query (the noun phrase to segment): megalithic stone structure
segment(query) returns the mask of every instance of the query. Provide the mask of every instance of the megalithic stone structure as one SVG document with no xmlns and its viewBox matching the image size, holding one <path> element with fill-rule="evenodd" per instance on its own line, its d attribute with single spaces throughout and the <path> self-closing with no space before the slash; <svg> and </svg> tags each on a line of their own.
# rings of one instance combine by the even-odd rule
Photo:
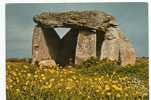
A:
<svg viewBox="0 0 151 100">
<path fill-rule="evenodd" d="M 135 64 L 136 57 L 134 48 L 133 48 L 131 44 L 128 40 L 120 30 L 117 23 L 115 18 L 112 16 L 103 12 L 99 11 L 84 11 L 80 12 L 74 11 L 70 11 L 68 12 L 55 13 L 51 12 L 44 12 L 39 15 L 34 16 L 33 19 L 36 24 L 37 22 L 37 24 L 34 29 L 33 34 L 32 56 L 32 63 L 38 62 L 41 64 L 48 64 L 52 65 L 59 64 L 63 66 L 73 64 L 79 64 L 82 60 L 86 60 L 90 57 L 97 57 L 101 60 L 106 58 L 111 60 L 115 60 L 120 62 L 120 64 L 124 66 L 128 64 Z M 58 27 L 71 28 L 71 30 L 61 39 L 55 31 L 56 30 L 53 29 Z"/>
</svg>

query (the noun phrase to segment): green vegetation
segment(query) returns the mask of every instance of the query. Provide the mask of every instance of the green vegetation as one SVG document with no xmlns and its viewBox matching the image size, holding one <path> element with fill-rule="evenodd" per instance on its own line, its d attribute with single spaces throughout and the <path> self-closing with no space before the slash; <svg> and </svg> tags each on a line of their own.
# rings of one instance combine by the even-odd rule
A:
<svg viewBox="0 0 151 100">
<path fill-rule="evenodd" d="M 7 72 L 6 77 L 7 77 L 6 81 L 7 91 L 7 100 L 147 100 L 149 99 L 149 95 L 148 72 L 148 59 L 144 58 L 140 58 L 136 60 L 136 65 L 128 65 L 124 67 L 121 66 L 117 64 L 119 62 L 115 62 L 107 60 L 106 59 L 101 61 L 95 58 L 91 58 L 85 61 L 84 61 L 79 65 L 75 65 L 75 66 L 71 68 L 65 67 L 66 68 L 61 68 L 57 65 L 58 66 L 36 66 L 29 65 L 31 64 L 27 62 L 23 62 L 7 61 L 7 65 L 6 68 Z"/>
</svg>

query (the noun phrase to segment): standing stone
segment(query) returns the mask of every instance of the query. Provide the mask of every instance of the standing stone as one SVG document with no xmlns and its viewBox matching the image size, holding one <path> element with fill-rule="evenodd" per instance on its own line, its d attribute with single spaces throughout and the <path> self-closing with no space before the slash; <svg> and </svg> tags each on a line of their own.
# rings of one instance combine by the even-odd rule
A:
<svg viewBox="0 0 151 100">
<path fill-rule="evenodd" d="M 96 34 L 95 34 L 92 32 L 87 31 L 83 30 L 84 31 L 79 31 L 77 42 L 76 52 L 75 59 L 75 64 L 78 64 L 82 61 L 87 59 L 91 57 L 96 57 Z"/>
<path fill-rule="evenodd" d="M 48 63 L 48 59 L 50 63 L 53 59 L 52 60 L 53 56 L 53 53 L 50 54 L 49 50 L 50 50 L 48 45 L 47 44 L 45 36 L 42 28 L 38 26 L 36 26 L 33 32 L 33 40 L 32 41 L 33 45 L 32 50 L 32 57 L 33 55 L 32 59 L 32 63 L 33 65 L 36 61 L 39 62 L 39 63 L 45 61 L 43 60 L 47 60 Z M 54 65 L 54 60 L 53 63 Z M 51 45 L 50 43 L 49 45 Z M 48 64 L 47 62 L 46 64 Z"/>
<path fill-rule="evenodd" d="M 119 40 L 120 46 L 120 57 L 121 65 L 123 65 L 124 66 L 129 64 L 134 65 L 136 61 L 136 57 L 134 47 L 133 49 L 129 41 L 127 40 L 121 40 L 120 42 Z"/>
<path fill-rule="evenodd" d="M 111 27 L 111 28 L 108 29 L 105 34 L 104 40 L 102 45 L 101 54 L 101 59 L 107 58 L 111 60 L 114 60 L 118 61 L 119 57 L 119 35 L 117 31 L 115 30 L 117 29 L 115 29 Z"/>
<path fill-rule="evenodd" d="M 32 64 L 35 64 L 36 61 L 39 61 L 39 50 L 40 36 L 40 29 L 41 31 L 40 27 L 36 26 L 33 31 L 32 44 Z"/>
<path fill-rule="evenodd" d="M 101 55 L 101 59 L 105 59 L 106 58 L 112 60 L 118 61 L 119 59 L 119 49 L 120 51 L 119 46 L 118 40 L 114 39 L 112 40 L 104 40 L 103 44 L 102 45 Z"/>
<path fill-rule="evenodd" d="M 53 28 L 43 28 L 43 31 L 46 45 L 48 49 L 49 54 L 51 58 L 52 59 L 56 61 L 58 53 L 60 41 L 60 37 L 59 36 Z"/>
<path fill-rule="evenodd" d="M 101 52 L 101 58 L 99 59 L 104 59 L 106 58 L 112 60 L 114 60 L 120 62 L 120 64 L 124 66 L 128 64 L 135 64 L 136 58 L 135 52 L 130 43 L 123 35 L 119 30 L 120 29 L 113 28 L 109 28 L 105 34 L 105 40 L 103 42 Z"/>
</svg>

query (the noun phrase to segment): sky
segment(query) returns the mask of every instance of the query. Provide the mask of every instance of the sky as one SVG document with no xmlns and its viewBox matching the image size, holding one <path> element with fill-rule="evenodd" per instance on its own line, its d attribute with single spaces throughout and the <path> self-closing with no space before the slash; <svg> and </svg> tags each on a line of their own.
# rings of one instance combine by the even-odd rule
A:
<svg viewBox="0 0 151 100">
<path fill-rule="evenodd" d="M 148 7 L 147 3 L 73 3 L 64 4 L 66 3 L 59 4 L 53 3 L 46 4 L 42 3 L 44 4 L 7 4 L 6 7 L 6 57 L 9 58 L 13 57 L 14 59 L 15 57 L 22 58 L 26 58 L 31 57 L 32 53 L 32 34 L 33 28 L 37 24 L 33 22 L 32 18 L 33 16 L 47 11 L 54 12 L 75 11 L 92 10 L 96 10 L 103 11 L 116 17 L 118 23 L 121 30 L 129 40 L 132 44 L 136 51 L 136 55 L 141 57 L 142 56 L 148 56 Z M 57 30 L 61 38 L 64 35 L 60 33 L 62 33 L 67 32 L 69 29 L 64 30 L 58 29 Z"/>
</svg>

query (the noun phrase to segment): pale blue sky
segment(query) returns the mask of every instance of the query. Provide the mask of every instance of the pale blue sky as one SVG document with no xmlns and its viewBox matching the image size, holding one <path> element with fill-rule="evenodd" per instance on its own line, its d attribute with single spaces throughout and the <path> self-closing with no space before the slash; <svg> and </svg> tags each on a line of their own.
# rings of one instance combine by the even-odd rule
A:
<svg viewBox="0 0 151 100">
<path fill-rule="evenodd" d="M 32 15 L 33 16 L 40 13 L 44 11 L 49 11 L 58 12 L 74 10 L 78 11 L 87 10 L 98 10 L 103 11 L 116 17 L 117 20 L 120 25 L 121 30 L 125 33 L 125 35 L 131 42 L 136 51 L 137 56 L 148 56 L 148 17 L 147 10 L 148 5 L 145 3 L 82 3 L 80 4 L 7 4 L 6 7 L 6 52 L 7 57 L 31 57 L 32 39 L 32 31 L 35 24 L 32 19 Z"/>
</svg>

